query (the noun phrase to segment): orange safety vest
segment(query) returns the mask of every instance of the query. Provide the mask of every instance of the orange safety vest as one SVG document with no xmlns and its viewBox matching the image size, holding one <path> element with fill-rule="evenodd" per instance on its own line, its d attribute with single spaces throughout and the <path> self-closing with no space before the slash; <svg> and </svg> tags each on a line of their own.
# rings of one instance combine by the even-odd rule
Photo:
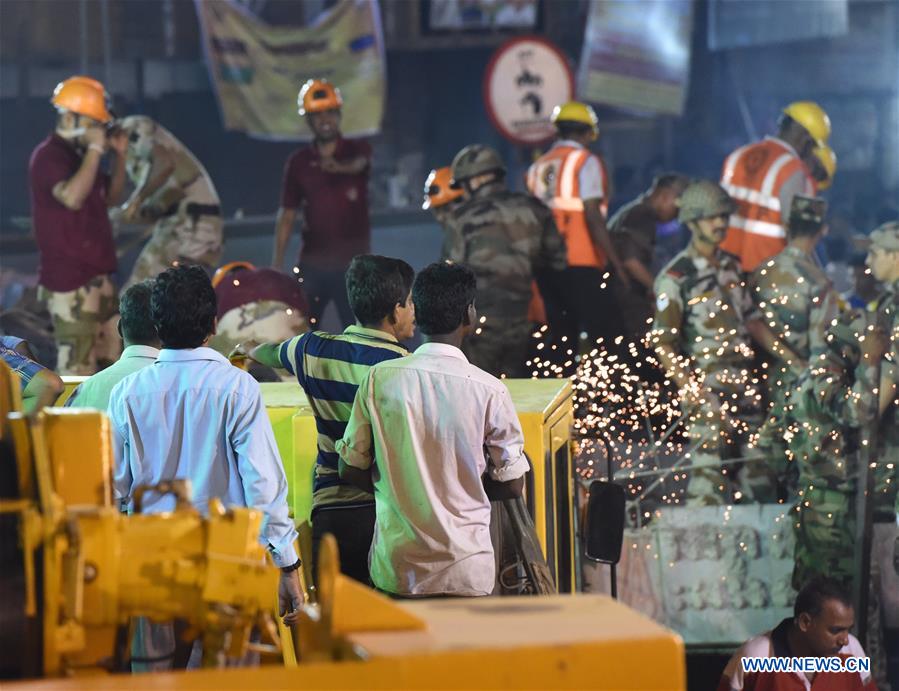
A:
<svg viewBox="0 0 899 691">
<path fill-rule="evenodd" d="M 568 265 L 603 268 L 606 264 L 606 258 L 600 247 L 594 247 L 587 223 L 580 191 L 579 174 L 591 156 L 595 155 L 583 147 L 557 144 L 530 166 L 527 176 L 527 186 L 531 194 L 543 201 L 551 208 L 558 228 L 566 243 Z M 601 169 L 603 195 L 601 206 L 602 214 L 607 215 L 609 191 L 606 170 L 601 158 L 597 156 Z"/>
<path fill-rule="evenodd" d="M 784 183 L 799 171 L 804 173 L 808 182 L 805 194 L 814 194 L 815 186 L 805 165 L 792 147 L 777 138 L 767 138 L 761 141 L 739 148 L 727 157 L 724 163 L 720 184 L 736 202 L 737 208 L 731 217 L 722 249 L 739 257 L 742 269 L 748 272 L 754 270 L 759 264 L 780 252 L 786 245 L 786 216 L 790 211 L 781 209 L 780 193 Z"/>
</svg>

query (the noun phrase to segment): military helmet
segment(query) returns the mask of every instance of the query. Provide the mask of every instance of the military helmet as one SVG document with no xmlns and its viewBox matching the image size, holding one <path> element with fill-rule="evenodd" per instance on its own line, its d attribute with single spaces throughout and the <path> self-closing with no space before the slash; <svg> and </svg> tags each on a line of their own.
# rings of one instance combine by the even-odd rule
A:
<svg viewBox="0 0 899 691">
<path fill-rule="evenodd" d="M 682 223 L 731 213 L 736 209 L 736 204 L 724 189 L 718 184 L 709 180 L 694 180 L 687 187 L 677 200 L 678 214 L 678 221 Z"/>
<path fill-rule="evenodd" d="M 872 248 L 877 247 L 887 251 L 894 252 L 899 251 L 899 221 L 890 221 L 881 225 L 870 234 L 870 242 Z"/>
<path fill-rule="evenodd" d="M 473 144 L 465 147 L 457 153 L 452 162 L 452 176 L 454 185 L 462 181 L 488 172 L 499 171 L 505 173 L 506 169 L 503 160 L 497 151 L 490 147 L 478 144 Z"/>
<path fill-rule="evenodd" d="M 814 197 L 809 197 L 801 195 L 795 195 L 792 200 L 788 220 L 788 224 L 791 230 L 809 228 L 819 229 L 824 225 L 827 209 L 827 203 L 825 199 Z"/>
</svg>

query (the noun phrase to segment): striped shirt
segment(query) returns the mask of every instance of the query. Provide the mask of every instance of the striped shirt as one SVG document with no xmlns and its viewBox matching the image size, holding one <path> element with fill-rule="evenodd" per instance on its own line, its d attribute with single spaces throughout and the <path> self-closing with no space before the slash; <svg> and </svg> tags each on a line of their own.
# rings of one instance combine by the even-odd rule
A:
<svg viewBox="0 0 899 691">
<path fill-rule="evenodd" d="M 323 332 L 307 332 L 282 343 L 279 348 L 279 355 L 282 366 L 294 376 L 305 392 L 314 413 L 318 437 L 318 448 L 313 489 L 313 510 L 337 504 L 341 506 L 373 504 L 373 496 L 338 478 L 338 455 L 335 450 L 336 441 L 343 437 L 358 387 L 367 375 L 370 367 L 380 362 L 405 356 L 409 353 L 393 336 L 381 331 L 354 325 L 346 328 L 342 334 L 331 334 Z"/>
</svg>

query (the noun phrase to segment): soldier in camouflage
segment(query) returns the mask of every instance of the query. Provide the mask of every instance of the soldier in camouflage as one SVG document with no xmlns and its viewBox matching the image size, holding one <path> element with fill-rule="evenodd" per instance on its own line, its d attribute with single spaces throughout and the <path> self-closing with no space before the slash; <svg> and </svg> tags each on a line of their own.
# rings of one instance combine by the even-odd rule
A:
<svg viewBox="0 0 899 691">
<path fill-rule="evenodd" d="M 511 191 L 505 185 L 505 167 L 498 153 L 487 146 L 471 145 L 461 150 L 454 159 L 452 166 L 454 184 L 463 190 L 466 199 L 455 211 L 447 223 L 452 245 L 447 248 L 447 259 L 466 264 L 476 273 L 478 286 L 477 307 L 482 320 L 476 333 L 467 340 L 464 351 L 472 363 L 495 376 L 521 377 L 529 374 L 525 366 L 531 333 L 528 317 L 532 279 L 537 277 L 541 290 L 556 289 L 558 273 L 566 268 L 566 248 L 548 207 L 529 195 Z"/>
<path fill-rule="evenodd" d="M 683 413 L 690 442 L 691 469 L 687 489 L 687 503 L 703 505 L 728 504 L 742 499 L 763 502 L 774 501 L 774 479 L 765 462 L 733 462 L 750 458 L 750 436 L 761 423 L 760 396 L 750 375 L 753 355 L 751 338 L 771 353 L 785 348 L 762 321 L 741 279 L 738 260 L 719 249 L 735 204 L 718 184 L 702 180 L 691 183 L 678 200 L 678 219 L 691 230 L 691 242 L 658 275 L 655 282 L 656 306 L 651 342 L 670 378 L 681 387 Z"/>
<path fill-rule="evenodd" d="M 209 175 L 197 158 L 165 128 L 147 116 L 128 116 L 122 122 L 123 129 L 130 135 L 126 170 L 135 190 L 122 208 L 121 222 L 153 224 L 151 238 L 138 256 L 130 277 L 123 288 L 155 276 L 177 262 L 202 265 L 210 275 L 221 258 L 223 241 L 223 221 L 217 193 Z"/>
<path fill-rule="evenodd" d="M 826 330 L 839 314 L 841 300 L 824 271 L 820 267 L 814 256 L 814 249 L 826 232 L 824 219 L 826 208 L 825 200 L 796 195 L 792 203 L 788 223 L 788 245 L 784 250 L 756 269 L 749 279 L 750 294 L 769 326 L 799 359 L 780 358 L 769 361 L 763 380 L 767 391 L 768 414 L 759 436 L 758 449 L 772 461 L 787 496 L 794 497 L 798 470 L 789 460 L 788 447 L 784 437 L 788 400 L 800 377 L 807 369 L 810 358 L 824 350 Z"/>
</svg>

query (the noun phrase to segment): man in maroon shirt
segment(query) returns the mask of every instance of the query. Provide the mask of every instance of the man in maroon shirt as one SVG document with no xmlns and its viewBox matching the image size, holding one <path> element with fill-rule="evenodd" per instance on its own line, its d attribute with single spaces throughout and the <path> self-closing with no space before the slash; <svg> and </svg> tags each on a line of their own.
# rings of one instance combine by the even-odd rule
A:
<svg viewBox="0 0 899 691">
<path fill-rule="evenodd" d="M 29 172 L 33 225 L 40 256 L 39 271 L 40 298 L 47 302 L 58 350 L 57 371 L 63 374 L 90 375 L 96 371 L 98 362 L 108 364 L 117 358 L 121 347 L 116 328 L 117 296 L 110 275 L 117 267 L 116 251 L 107 209 L 119 202 L 124 188 L 126 137 L 122 132 L 107 133 L 107 124 L 112 121 L 103 84 L 87 77 L 75 76 L 57 85 L 51 100 L 58 113 L 55 131 L 36 147 L 31 156 Z M 111 178 L 99 168 L 101 159 L 110 147 L 117 152 Z"/>
<path fill-rule="evenodd" d="M 281 198 L 276 224 L 273 258 L 273 268 L 282 269 L 285 249 L 299 208 L 303 206 L 304 222 L 299 266 L 304 288 L 310 302 L 310 322 L 316 326 L 329 302 L 334 301 L 344 327 L 355 322 L 346 295 L 344 274 L 353 256 L 370 252 L 370 225 L 368 209 L 368 181 L 372 149 L 367 142 L 344 139 L 340 132 L 342 98 L 335 87 L 324 79 L 311 79 L 304 84 L 298 98 L 299 114 L 304 116 L 315 137 L 312 145 L 298 150 L 289 157 L 284 170 Z"/>
</svg>

